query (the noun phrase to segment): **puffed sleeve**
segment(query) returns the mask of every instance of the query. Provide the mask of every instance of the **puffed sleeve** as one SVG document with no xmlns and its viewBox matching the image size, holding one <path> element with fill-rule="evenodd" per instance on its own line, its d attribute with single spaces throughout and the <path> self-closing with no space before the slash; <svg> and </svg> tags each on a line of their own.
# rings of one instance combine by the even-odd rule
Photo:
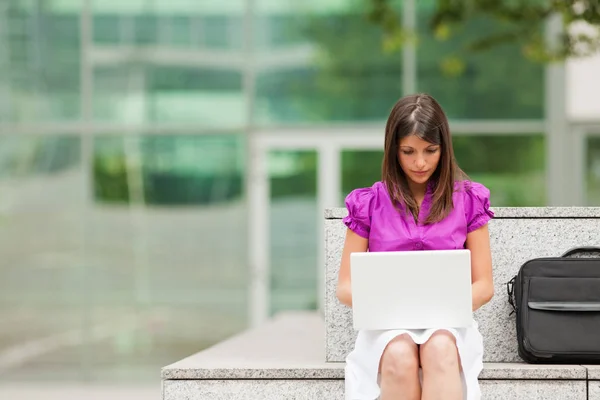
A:
<svg viewBox="0 0 600 400">
<path fill-rule="evenodd" d="M 360 188 L 354 190 L 348 194 L 345 200 L 345 204 L 349 214 L 343 219 L 344 224 L 351 230 L 363 238 L 368 238 L 370 232 L 371 212 L 374 195 L 373 188 Z"/>
<path fill-rule="evenodd" d="M 481 184 L 476 182 L 469 182 L 468 186 L 465 190 L 465 211 L 467 223 L 467 233 L 471 232 L 483 226 L 487 223 L 494 217 L 494 213 L 490 209 L 490 192 L 488 188 Z"/>
</svg>

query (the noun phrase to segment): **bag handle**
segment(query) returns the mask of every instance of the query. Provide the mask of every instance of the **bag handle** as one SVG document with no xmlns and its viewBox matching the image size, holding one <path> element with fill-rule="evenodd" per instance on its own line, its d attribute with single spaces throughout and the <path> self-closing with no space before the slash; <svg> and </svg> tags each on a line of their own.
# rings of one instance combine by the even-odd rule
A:
<svg viewBox="0 0 600 400">
<path fill-rule="evenodd" d="M 511 314 L 510 312 L 509 316 L 516 312 L 517 310 L 514 288 L 514 287 L 517 276 L 514 276 L 511 280 L 506 283 L 508 299 L 508 303 L 509 303 L 512 309 Z"/>
<path fill-rule="evenodd" d="M 595 252 L 600 253 L 600 247 L 592 246 L 585 246 L 581 247 L 578 247 L 572 248 L 568 250 L 563 254 L 562 253 L 561 257 L 568 257 L 576 253 L 584 252 Z"/>
</svg>

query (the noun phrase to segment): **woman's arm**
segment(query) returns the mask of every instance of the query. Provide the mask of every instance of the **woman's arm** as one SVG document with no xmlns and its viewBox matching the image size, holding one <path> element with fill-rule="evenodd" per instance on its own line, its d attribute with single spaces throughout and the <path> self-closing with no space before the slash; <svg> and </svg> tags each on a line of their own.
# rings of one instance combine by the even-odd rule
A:
<svg viewBox="0 0 600 400">
<path fill-rule="evenodd" d="M 347 229 L 340 267 L 338 277 L 338 283 L 336 293 L 338 300 L 349 307 L 352 307 L 352 302 L 350 268 L 350 254 L 354 252 L 366 252 L 368 248 L 368 239 L 362 237 L 351 230 Z"/>
<path fill-rule="evenodd" d="M 470 250 L 471 254 L 472 291 L 473 311 L 477 310 L 482 306 L 490 301 L 494 294 L 491 252 L 488 226 L 486 225 L 469 233 L 466 240 L 466 248 Z"/>
</svg>

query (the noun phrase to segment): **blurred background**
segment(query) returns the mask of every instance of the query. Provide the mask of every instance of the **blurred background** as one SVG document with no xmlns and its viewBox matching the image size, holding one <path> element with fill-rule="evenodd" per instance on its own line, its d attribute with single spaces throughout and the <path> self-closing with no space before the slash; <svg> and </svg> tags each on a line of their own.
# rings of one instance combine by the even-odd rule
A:
<svg viewBox="0 0 600 400">
<path fill-rule="evenodd" d="M 379 181 L 385 120 L 394 102 L 404 94 L 426 91 L 438 99 L 451 120 L 456 156 L 465 172 L 491 189 L 493 206 L 600 205 L 600 55 L 549 63 L 527 59 L 519 43 L 496 45 L 484 51 L 456 56 L 457 49 L 486 30 L 502 29 L 500 20 L 472 18 L 448 35 L 428 28 L 436 9 L 435 0 L 388 0 L 401 26 L 418 33 L 419 40 L 398 46 L 386 38 L 382 25 L 367 18 L 374 0 L 0 0 L 0 399 L 160 398 L 160 368 L 260 323 L 277 311 L 316 309 L 321 305 L 323 208 L 342 205 L 348 191 Z M 549 21 L 540 32 L 550 39 L 561 30 L 560 20 Z"/>
</svg>

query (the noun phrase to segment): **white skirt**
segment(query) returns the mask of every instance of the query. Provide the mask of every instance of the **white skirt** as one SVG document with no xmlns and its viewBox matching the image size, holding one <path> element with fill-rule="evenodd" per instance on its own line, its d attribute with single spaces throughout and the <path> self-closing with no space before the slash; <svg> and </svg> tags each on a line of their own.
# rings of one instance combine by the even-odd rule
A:
<svg viewBox="0 0 600 400">
<path fill-rule="evenodd" d="M 347 356 L 345 370 L 345 400 L 375 400 L 380 396 L 379 378 L 379 366 L 382 353 L 390 341 L 401 334 L 408 334 L 416 344 L 424 344 L 437 329 L 425 329 L 423 330 L 397 330 L 375 331 L 359 331 L 356 341 L 354 350 Z M 456 341 L 462 367 L 461 375 L 463 386 L 464 400 L 481 400 L 481 394 L 478 381 L 478 377 L 483 368 L 483 340 L 478 328 L 477 322 L 473 320 L 473 325 L 467 328 L 453 329 L 444 329 L 454 335 Z"/>
</svg>

